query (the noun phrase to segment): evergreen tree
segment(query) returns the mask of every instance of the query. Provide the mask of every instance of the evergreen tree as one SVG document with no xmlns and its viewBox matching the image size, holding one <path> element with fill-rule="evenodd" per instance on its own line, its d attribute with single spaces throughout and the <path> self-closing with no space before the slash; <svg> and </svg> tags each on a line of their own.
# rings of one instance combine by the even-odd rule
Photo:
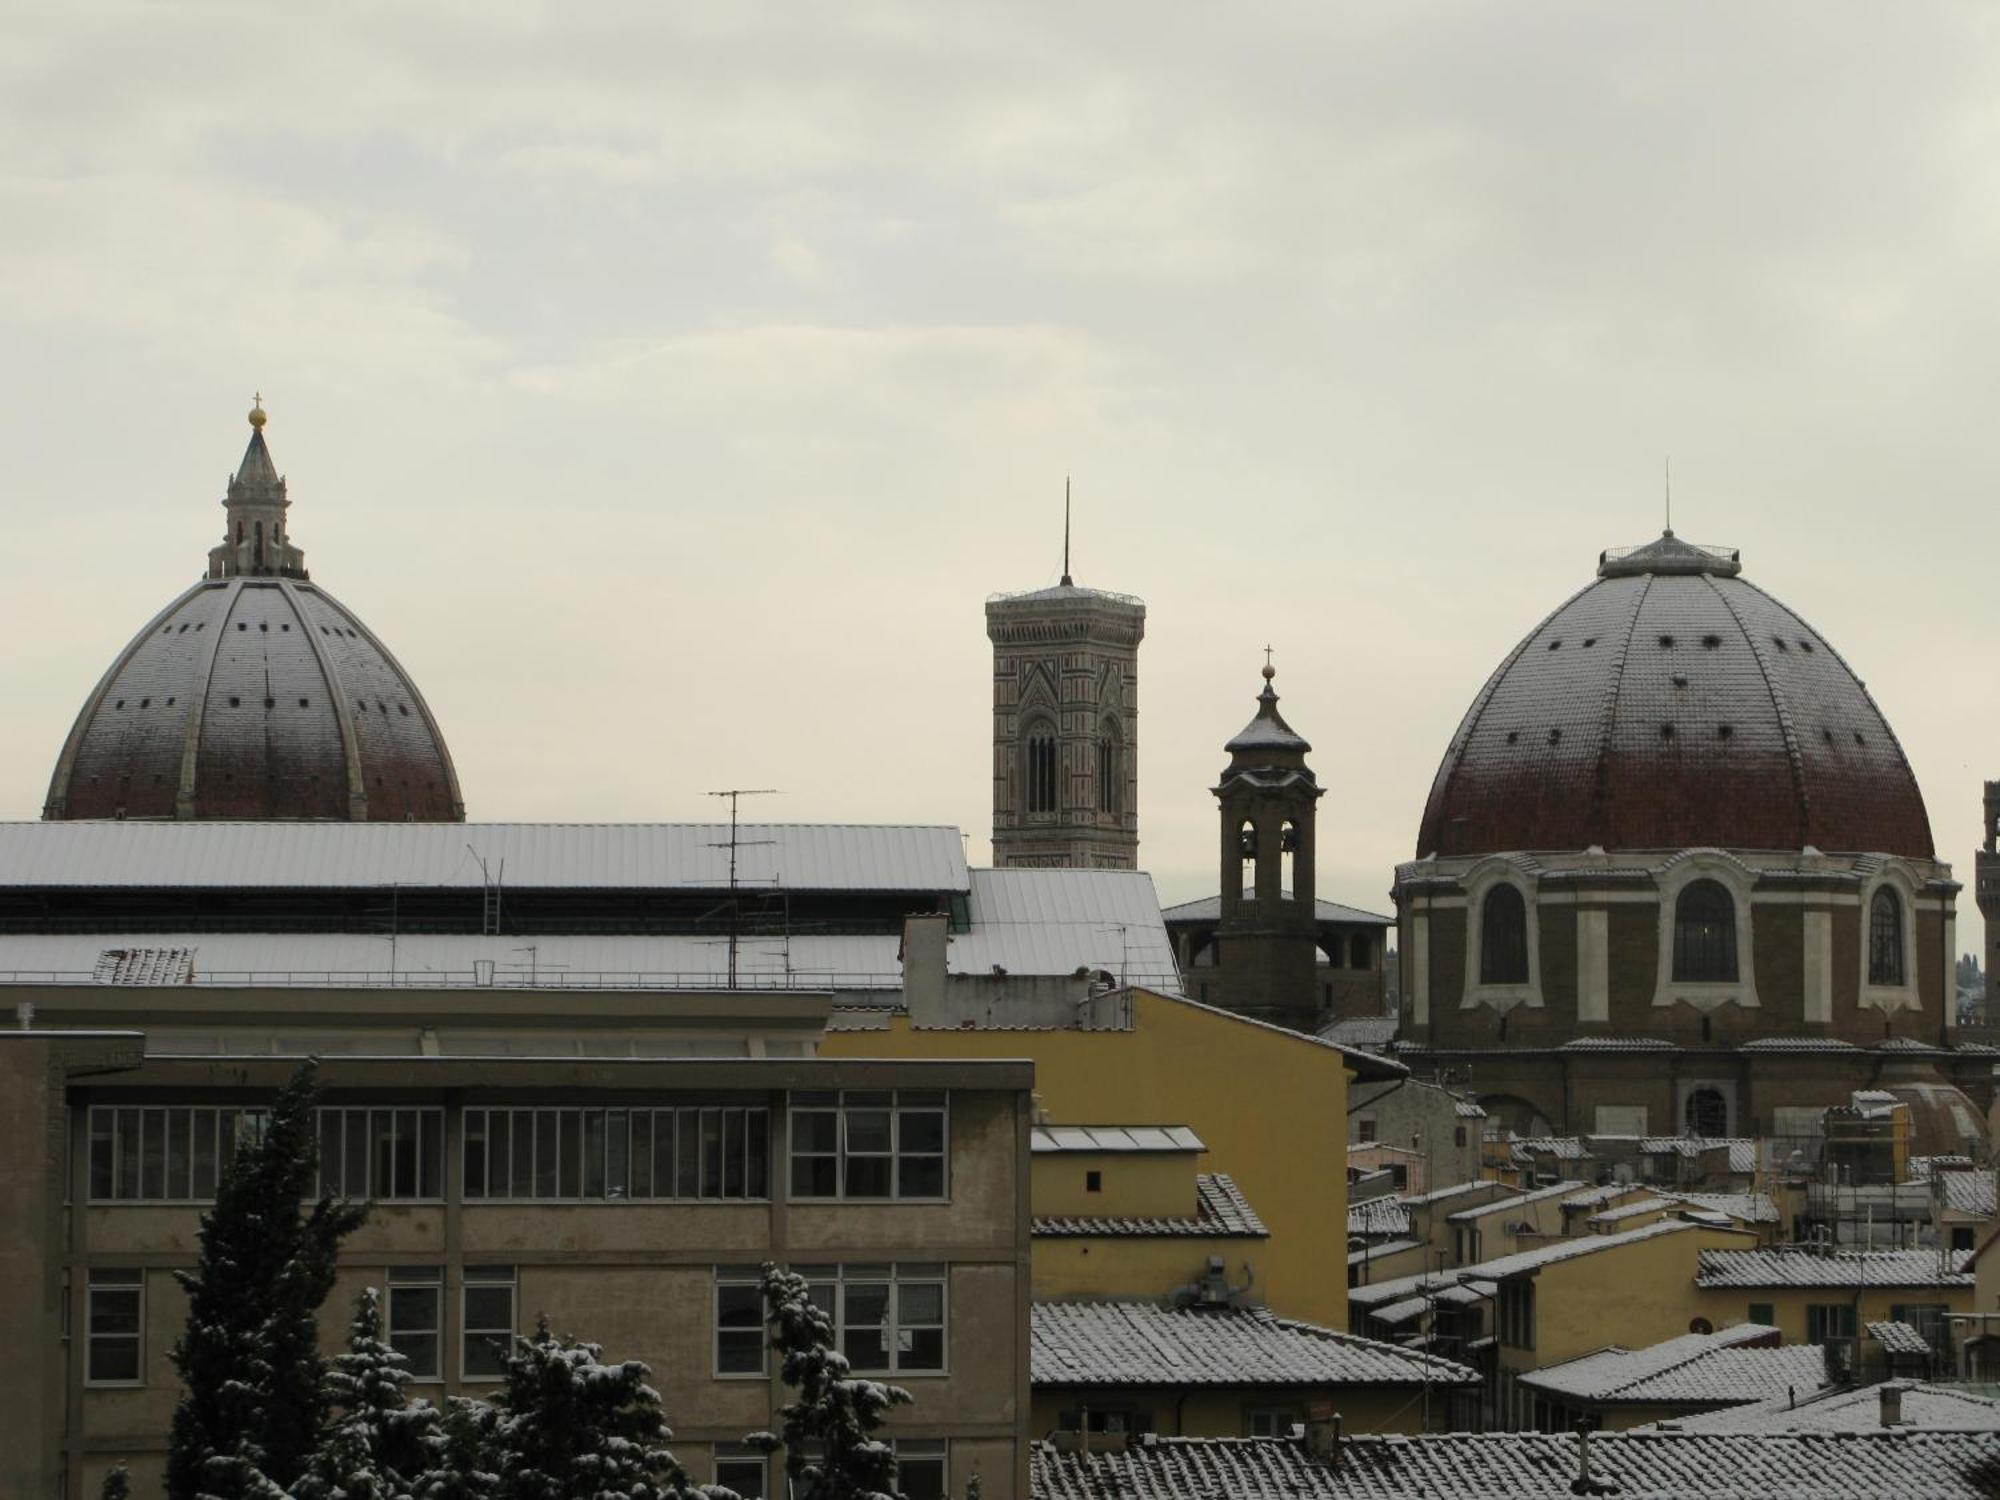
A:
<svg viewBox="0 0 2000 1500">
<path fill-rule="evenodd" d="M 112 1468 L 105 1474 L 100 1491 L 100 1500 L 129 1500 L 130 1494 L 129 1472 L 124 1466 L 120 1465 Z"/>
<path fill-rule="evenodd" d="M 300 1500 L 409 1500 L 417 1477 L 429 1467 L 429 1439 L 439 1429 L 440 1413 L 427 1402 L 409 1403 L 406 1392 L 410 1379 L 407 1358 L 383 1341 L 380 1292 L 372 1286 L 363 1289 L 356 1300 L 347 1350 L 334 1358 L 324 1381 L 332 1416 L 306 1479 L 295 1487 Z"/>
<path fill-rule="evenodd" d="M 185 1387 L 172 1421 L 166 1480 L 167 1500 L 268 1500 L 303 1474 L 318 1444 L 325 1413 L 324 1366 L 317 1349 L 317 1311 L 331 1287 L 338 1243 L 365 1218 L 366 1207 L 321 1197 L 308 1211 L 300 1207 L 316 1188 L 315 1065 L 303 1064 L 279 1093 L 262 1136 L 241 1143 L 199 1228 L 200 1256 L 194 1273 L 176 1273 L 190 1300 L 186 1326 L 171 1355 Z"/>
<path fill-rule="evenodd" d="M 488 1500 L 501 1494 L 494 1439 L 499 1413 L 488 1402 L 449 1396 L 438 1424 L 425 1437 L 426 1464 L 411 1488 L 418 1500 Z"/>
<path fill-rule="evenodd" d="M 894 1407 L 912 1402 L 905 1389 L 850 1375 L 847 1358 L 834 1348 L 835 1333 L 830 1316 L 811 1301 L 808 1283 L 801 1277 L 768 1264 L 763 1268 L 762 1287 L 772 1347 L 781 1354 L 781 1378 L 798 1396 L 780 1410 L 787 1471 L 794 1493 L 808 1500 L 900 1500 L 893 1449 L 876 1434 Z M 779 1440 L 762 1433 L 751 1440 L 768 1451 Z"/>
<path fill-rule="evenodd" d="M 499 1411 L 491 1429 L 491 1460 L 501 1479 L 497 1494 L 505 1500 L 696 1500 L 699 1494 L 665 1444 L 671 1439 L 657 1393 L 648 1385 L 650 1369 L 638 1360 L 606 1365 L 599 1346 L 553 1336 L 542 1319 L 532 1339 L 519 1339 L 506 1364 L 505 1386 L 494 1402 Z"/>
</svg>

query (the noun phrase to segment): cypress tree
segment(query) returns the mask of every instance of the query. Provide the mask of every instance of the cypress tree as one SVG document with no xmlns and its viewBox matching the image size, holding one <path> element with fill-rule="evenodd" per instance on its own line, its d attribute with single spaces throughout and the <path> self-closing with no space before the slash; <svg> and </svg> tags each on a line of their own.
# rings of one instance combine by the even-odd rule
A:
<svg viewBox="0 0 2000 1500">
<path fill-rule="evenodd" d="M 328 1400 L 317 1342 L 317 1311 L 332 1286 L 338 1242 L 366 1217 L 366 1207 L 321 1197 L 308 1209 L 301 1207 L 317 1188 L 316 1066 L 308 1060 L 280 1091 L 261 1136 L 242 1141 L 220 1183 L 214 1206 L 200 1217 L 198 1268 L 175 1274 L 188 1295 L 188 1321 L 171 1354 L 184 1388 L 173 1417 L 166 1477 L 167 1500 L 245 1500 L 280 1492 L 303 1474 L 319 1442 Z"/>
</svg>

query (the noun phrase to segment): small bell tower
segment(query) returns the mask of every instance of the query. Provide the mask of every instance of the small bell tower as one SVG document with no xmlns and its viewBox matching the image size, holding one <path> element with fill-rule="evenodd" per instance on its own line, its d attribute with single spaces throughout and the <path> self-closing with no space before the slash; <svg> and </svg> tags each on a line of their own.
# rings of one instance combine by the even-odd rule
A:
<svg viewBox="0 0 2000 1500">
<path fill-rule="evenodd" d="M 1305 759 L 1311 747 L 1280 715 L 1268 650 L 1256 717 L 1225 746 L 1231 759 L 1214 791 L 1220 810 L 1220 901 L 1211 999 L 1230 1010 L 1311 1034 L 1324 1010 L 1316 976 L 1315 807 L 1323 793 Z"/>
</svg>

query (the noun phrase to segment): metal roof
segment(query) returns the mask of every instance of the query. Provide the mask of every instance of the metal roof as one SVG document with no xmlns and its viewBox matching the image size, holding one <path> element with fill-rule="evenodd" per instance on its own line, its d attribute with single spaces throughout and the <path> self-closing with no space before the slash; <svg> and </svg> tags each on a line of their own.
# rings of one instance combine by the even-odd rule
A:
<svg viewBox="0 0 2000 1500">
<path fill-rule="evenodd" d="M 1395 925 L 1395 919 L 1332 901 L 1317 899 L 1315 903 L 1315 920 L 1321 922 L 1335 922 L 1386 927 Z M 1180 903 L 1164 909 L 1162 915 L 1168 923 L 1220 921 L 1220 896 L 1215 895 Z"/>
<path fill-rule="evenodd" d="M 381 888 L 395 886 L 478 890 L 491 877 L 507 887 L 545 889 L 626 889 L 727 888 L 729 878 L 728 826 L 703 823 L 424 823 L 88 821 L 0 823 L 0 886 L 32 888 Z M 942 825 L 744 824 L 738 828 L 738 880 L 745 885 L 779 889 L 966 892 L 970 885 L 960 830 Z"/>
<path fill-rule="evenodd" d="M 1086 1152 L 1202 1152 L 1208 1149 L 1193 1131 L 1185 1126 L 1094 1126 L 1051 1125 L 1034 1127 L 1031 1131 L 1031 1150 L 1036 1153 Z"/>
<path fill-rule="evenodd" d="M 1310 1456 L 1301 1444 L 1280 1439 L 1144 1438 L 1118 1451 L 1062 1452 L 1046 1441 L 1030 1449 L 1030 1495 L 1037 1500 L 1214 1500 L 1570 1500 L 1579 1470 L 1579 1443 L 1575 1434 L 1508 1433 L 1352 1437 L 1341 1445 L 1337 1462 Z M 1588 1451 L 1594 1478 L 1623 1500 L 1827 1500 L 1833 1494 L 1845 1500 L 1992 1500 L 1992 1476 L 2000 1465 L 2000 1435 L 1988 1432 L 1730 1433 L 1684 1431 L 1593 1433 Z"/>
<path fill-rule="evenodd" d="M 972 870 L 966 875 L 971 931 L 952 935 L 947 959 L 952 973 L 989 974 L 996 965 L 1012 973 L 1058 975 L 1082 969 L 1109 974 L 1113 979 L 1179 995 L 1180 977 L 1151 876 L 1145 871 L 1012 868 Z M 958 831 L 949 829 L 956 853 Z"/>
<path fill-rule="evenodd" d="M 1468 1367 L 1375 1341 L 1281 1318 L 1262 1308 L 1177 1309 L 1149 1301 L 1035 1302 L 1031 1320 L 1032 1380 L 1037 1387 L 1116 1386 L 1367 1386 L 1470 1385 L 1481 1378 Z"/>
</svg>

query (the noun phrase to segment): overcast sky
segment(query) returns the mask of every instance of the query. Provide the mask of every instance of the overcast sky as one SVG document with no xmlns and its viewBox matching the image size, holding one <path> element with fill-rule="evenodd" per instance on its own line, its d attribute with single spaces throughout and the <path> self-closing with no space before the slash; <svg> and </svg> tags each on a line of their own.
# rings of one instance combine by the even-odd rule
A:
<svg viewBox="0 0 2000 1500">
<path fill-rule="evenodd" d="M 1055 580 L 1064 475 L 1075 476 L 1077 580 L 1147 599 L 1140 672 L 1142 857 L 1168 901 L 1215 889 L 1212 785 L 1272 643 L 1288 717 L 1317 746 L 1323 893 L 1382 910 L 1450 731 L 1503 652 L 1591 573 L 1598 549 L 1656 535 L 1668 453 L 1681 535 L 1742 548 L 1747 573 L 1822 629 L 1869 683 L 1916 765 L 1941 852 L 1969 884 L 1983 776 L 2000 776 L 1995 411 L 2000 365 L 2000 8 L 1854 5 L 835 6 L 134 4 L 0 7 L 0 534 L 6 637 L 0 816 L 34 817 L 71 718 L 117 649 L 202 568 L 257 389 L 312 574 L 392 644 L 439 716 L 474 819 L 704 819 L 712 787 L 779 786 L 756 812 L 783 820 L 957 822 L 987 859 L 991 720 L 983 596 Z M 1968 890 L 1959 946 L 1979 935 Z"/>
</svg>

